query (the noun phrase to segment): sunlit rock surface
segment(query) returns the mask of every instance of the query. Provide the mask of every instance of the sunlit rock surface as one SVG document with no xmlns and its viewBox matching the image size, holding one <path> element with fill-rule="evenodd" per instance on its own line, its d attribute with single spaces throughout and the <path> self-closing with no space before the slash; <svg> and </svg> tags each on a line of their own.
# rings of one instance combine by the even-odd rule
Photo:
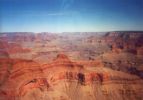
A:
<svg viewBox="0 0 143 100">
<path fill-rule="evenodd" d="M 60 34 L 42 33 L 37 34 L 31 33 L 1 33 L 0 36 L 0 100 L 143 100 L 143 53 L 142 55 L 143 42 L 142 38 L 143 36 L 143 32 L 111 32 L 107 33 L 72 33 L 68 34 L 64 33 Z"/>
</svg>

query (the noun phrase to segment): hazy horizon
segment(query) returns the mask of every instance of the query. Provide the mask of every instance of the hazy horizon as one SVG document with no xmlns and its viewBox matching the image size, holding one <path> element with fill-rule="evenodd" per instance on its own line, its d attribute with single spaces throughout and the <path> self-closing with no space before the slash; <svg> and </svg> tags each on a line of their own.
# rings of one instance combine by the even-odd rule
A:
<svg viewBox="0 0 143 100">
<path fill-rule="evenodd" d="M 52 32 L 44 31 L 38 32 L 34 32 L 30 31 L 32 32 L 28 31 L 22 31 L 24 32 L 20 31 L 13 31 L 5 32 L 7 31 L 3 32 L 0 32 L 1 33 L 89 33 L 87 32 L 92 33 L 99 33 L 112 32 L 143 32 L 143 30 L 116 30 L 114 31 L 79 31 L 75 32 L 77 31 L 73 32 L 67 32 L 69 31 L 65 32 Z"/>
</svg>

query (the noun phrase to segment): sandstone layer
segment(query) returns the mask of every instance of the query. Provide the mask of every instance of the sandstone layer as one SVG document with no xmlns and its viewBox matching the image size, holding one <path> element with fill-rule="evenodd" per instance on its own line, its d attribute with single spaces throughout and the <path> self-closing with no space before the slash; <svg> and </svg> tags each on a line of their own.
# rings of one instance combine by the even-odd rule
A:
<svg viewBox="0 0 143 100">
<path fill-rule="evenodd" d="M 33 33 L 1 33 L 0 36 L 0 100 L 143 100 L 143 55 L 142 51 L 143 45 L 143 32 L 110 32 L 106 33 L 69 33 L 71 34 L 64 33 L 60 34 L 42 33 L 35 34 Z"/>
</svg>

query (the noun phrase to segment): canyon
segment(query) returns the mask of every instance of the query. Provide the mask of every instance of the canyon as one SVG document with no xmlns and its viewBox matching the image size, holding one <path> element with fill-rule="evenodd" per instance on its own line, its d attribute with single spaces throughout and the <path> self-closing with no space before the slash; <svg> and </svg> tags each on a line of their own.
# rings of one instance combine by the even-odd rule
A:
<svg viewBox="0 0 143 100">
<path fill-rule="evenodd" d="M 114 31 L 112 32 L 74 32 L 54 33 L 42 32 L 44 33 L 21 32 L 14 32 L 0 33 L 0 100 L 143 100 L 143 39 L 143 31 Z"/>
</svg>

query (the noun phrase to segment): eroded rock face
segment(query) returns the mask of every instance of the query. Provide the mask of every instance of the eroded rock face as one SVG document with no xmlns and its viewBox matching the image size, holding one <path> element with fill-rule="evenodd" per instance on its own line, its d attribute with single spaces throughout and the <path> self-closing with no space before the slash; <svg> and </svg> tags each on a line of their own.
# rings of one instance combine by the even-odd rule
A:
<svg viewBox="0 0 143 100">
<path fill-rule="evenodd" d="M 90 99 L 94 100 L 97 99 L 102 98 L 102 100 L 106 100 L 110 99 L 114 97 L 118 100 L 130 99 L 131 98 L 135 100 L 138 98 L 142 99 L 142 94 L 138 94 L 142 92 L 142 88 L 143 80 L 141 79 L 137 76 L 128 74 L 120 71 L 116 71 L 100 66 L 88 68 L 80 63 L 80 65 L 75 62 L 70 61 L 68 57 L 67 56 L 63 54 L 59 54 L 55 60 L 52 63 L 41 65 L 29 60 L 20 60 L 16 59 L 6 60 L 1 60 L 1 64 L 4 63 L 9 62 L 4 66 L 11 66 L 11 69 L 4 69 L 9 71 L 5 77 L 4 76 L 5 80 L 2 84 L 1 82 L 0 91 L 0 98 L 3 100 L 36 100 L 34 99 L 43 100 L 63 100 L 61 99 L 68 100 L 85 100 Z"/>
<path fill-rule="evenodd" d="M 143 84 L 142 74 L 143 70 L 142 45 L 141 33 L 133 33 L 111 32 L 111 33 L 99 35 L 92 33 L 80 33 L 80 35 L 62 35 L 43 33 L 37 34 L 29 33 L 15 33 L 14 35 L 10 34 L 2 34 L 0 43 L 0 100 L 142 100 L 143 90 L 142 84 Z M 27 58 L 27 54 L 32 57 Z"/>
</svg>

